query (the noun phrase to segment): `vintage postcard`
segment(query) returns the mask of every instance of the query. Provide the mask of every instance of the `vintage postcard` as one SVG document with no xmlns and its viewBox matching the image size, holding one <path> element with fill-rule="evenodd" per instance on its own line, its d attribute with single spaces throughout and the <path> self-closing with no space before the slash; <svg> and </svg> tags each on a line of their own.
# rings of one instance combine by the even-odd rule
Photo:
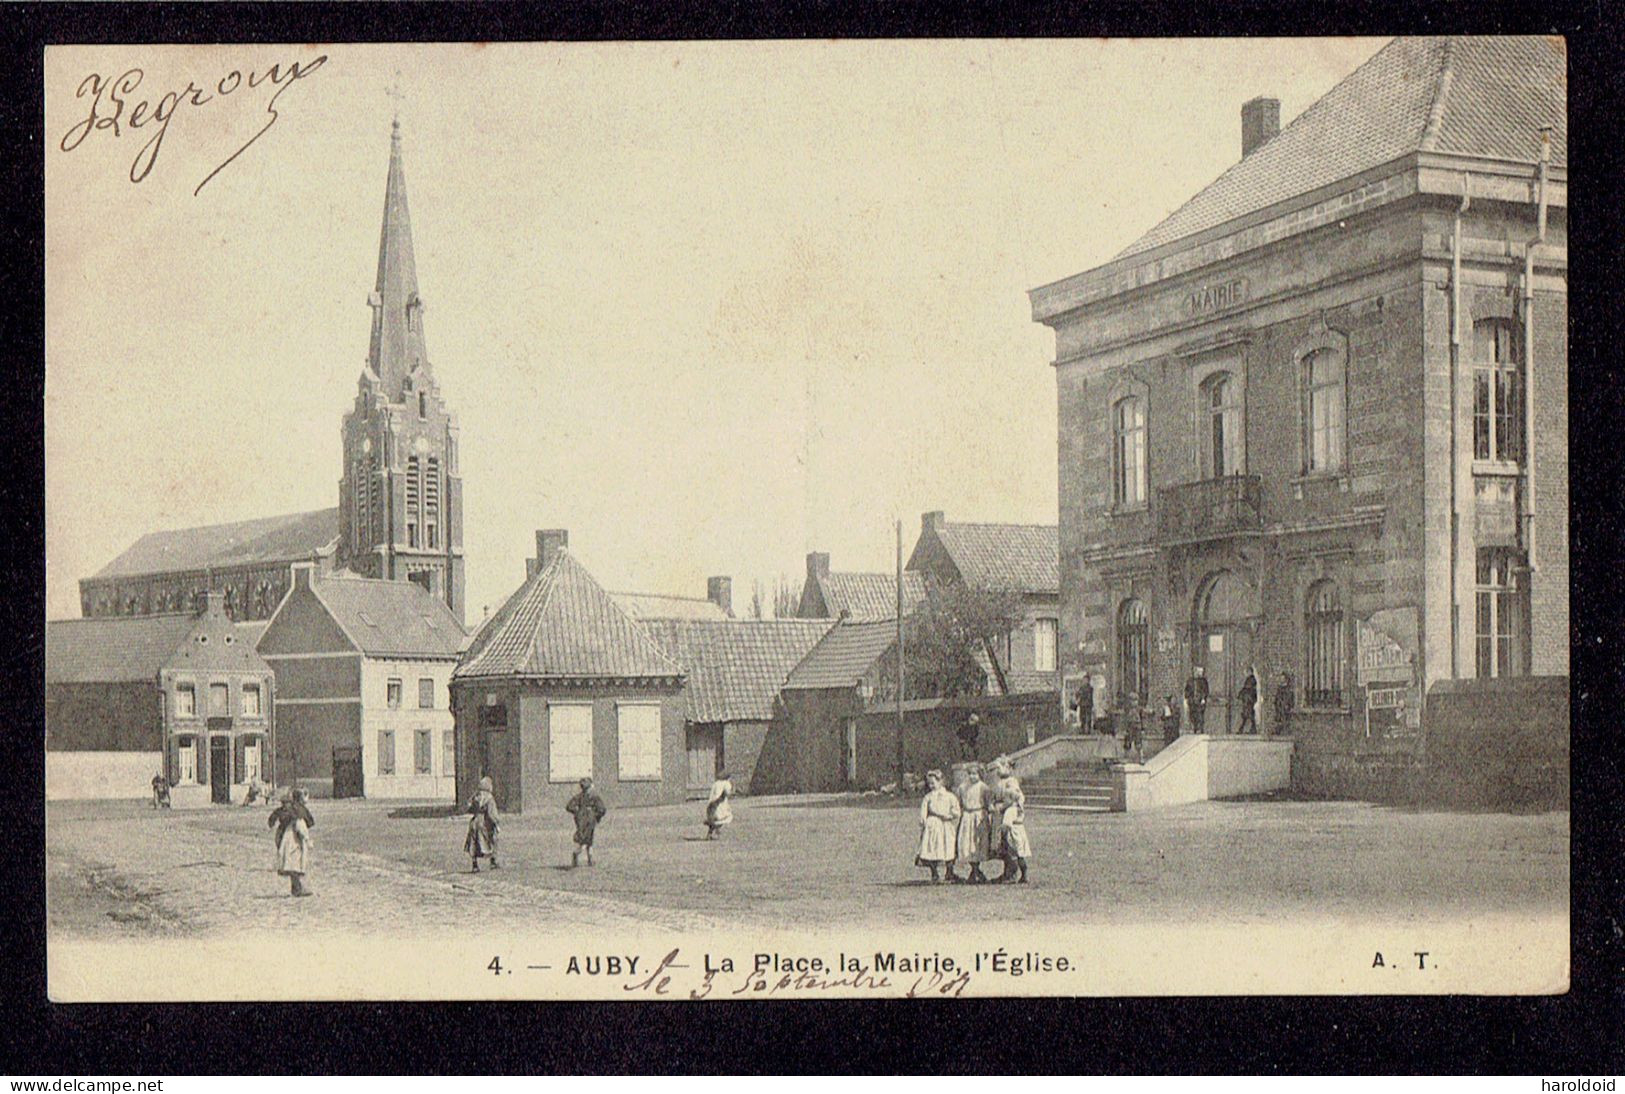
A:
<svg viewBox="0 0 1625 1094">
<path fill-rule="evenodd" d="M 1560 37 L 52 46 L 45 52 L 48 988 L 52 1000 L 964 998 L 995 995 L 1563 993 L 1569 986 L 1569 685 L 1566 46 Z"/>
</svg>

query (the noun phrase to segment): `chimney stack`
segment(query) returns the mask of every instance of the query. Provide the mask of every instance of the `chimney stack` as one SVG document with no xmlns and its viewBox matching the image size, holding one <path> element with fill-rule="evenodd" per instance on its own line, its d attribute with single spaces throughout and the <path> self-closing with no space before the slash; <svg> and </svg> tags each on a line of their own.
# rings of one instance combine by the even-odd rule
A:
<svg viewBox="0 0 1625 1094">
<path fill-rule="evenodd" d="M 538 572 L 548 567 L 562 549 L 568 548 L 568 532 L 564 529 L 544 529 L 536 531 L 536 549 L 535 568 Z"/>
<path fill-rule="evenodd" d="M 319 563 L 313 562 L 301 562 L 292 564 L 292 584 L 294 588 L 309 588 L 315 581 Z"/>
<path fill-rule="evenodd" d="M 205 596 L 205 614 L 212 616 L 222 616 L 226 614 L 225 607 L 226 595 L 224 591 L 216 590 L 208 590 Z"/>
<path fill-rule="evenodd" d="M 806 569 L 808 577 L 827 577 L 830 572 L 830 555 L 826 552 L 810 552 L 806 557 Z"/>
<path fill-rule="evenodd" d="M 731 606 L 731 576 L 711 576 L 707 582 L 707 599 L 718 606 L 727 615 L 732 619 L 733 613 Z"/>
<path fill-rule="evenodd" d="M 1280 101 L 1274 98 L 1261 96 L 1244 103 L 1241 109 L 1242 133 L 1242 154 L 1244 158 L 1279 133 L 1280 127 Z"/>
<path fill-rule="evenodd" d="M 931 511 L 922 514 L 921 522 L 922 532 L 939 530 L 945 525 L 945 511 Z"/>
</svg>

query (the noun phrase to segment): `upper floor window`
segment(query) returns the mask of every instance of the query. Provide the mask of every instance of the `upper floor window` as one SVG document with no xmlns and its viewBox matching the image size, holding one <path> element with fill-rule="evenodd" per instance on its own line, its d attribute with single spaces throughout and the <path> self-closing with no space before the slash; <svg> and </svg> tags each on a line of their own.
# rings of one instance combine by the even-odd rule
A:
<svg viewBox="0 0 1625 1094">
<path fill-rule="evenodd" d="M 397 709 L 401 706 L 402 698 L 402 680 L 394 678 L 387 680 L 386 689 L 386 701 L 388 709 Z"/>
<path fill-rule="evenodd" d="M 1040 672 L 1052 672 L 1056 670 L 1057 636 L 1058 620 L 1051 618 L 1040 618 L 1035 621 L 1034 634 L 1034 669 Z"/>
<path fill-rule="evenodd" d="M 229 694 L 229 686 L 224 683 L 212 683 L 209 687 L 209 716 L 226 716 L 230 715 Z"/>
<path fill-rule="evenodd" d="M 1312 706 L 1334 707 L 1342 705 L 1344 680 L 1344 628 L 1340 592 L 1332 582 L 1323 580 L 1311 586 L 1307 597 L 1305 619 L 1306 660 L 1305 699 Z"/>
<path fill-rule="evenodd" d="M 196 716 L 196 699 L 194 686 L 190 684 L 177 685 L 175 696 L 175 715 L 179 718 L 191 718 Z"/>
<path fill-rule="evenodd" d="M 1523 458 L 1524 440 L 1522 373 L 1518 359 L 1516 327 L 1512 320 L 1496 318 L 1478 321 L 1474 326 L 1474 455 L 1476 459 L 1518 462 Z"/>
<path fill-rule="evenodd" d="M 1244 452 L 1239 385 L 1230 373 L 1219 373 L 1207 379 L 1202 386 L 1202 401 L 1206 419 L 1202 440 L 1203 477 L 1217 478 L 1244 472 Z"/>
<path fill-rule="evenodd" d="M 422 709 L 430 709 L 434 707 L 435 688 L 433 678 L 419 678 L 418 683 L 418 706 Z"/>
<path fill-rule="evenodd" d="M 1146 422 L 1144 401 L 1138 396 L 1129 396 L 1118 401 L 1113 408 L 1113 448 L 1114 504 L 1118 507 L 1125 508 L 1144 506 L 1147 496 L 1146 439 Z"/>
<path fill-rule="evenodd" d="M 1310 352 L 1303 360 L 1305 440 L 1306 470 L 1310 472 L 1337 471 L 1345 467 L 1346 395 L 1346 357 L 1341 350 L 1325 347 Z"/>
<path fill-rule="evenodd" d="M 1528 672 L 1528 607 L 1526 573 L 1523 555 L 1510 548 L 1495 547 L 1478 549 L 1476 564 L 1476 675 L 1481 678 L 1522 675 Z"/>
<path fill-rule="evenodd" d="M 262 715 L 261 689 L 259 684 L 252 683 L 243 685 L 241 698 L 242 714 L 248 717 L 258 717 Z"/>
</svg>

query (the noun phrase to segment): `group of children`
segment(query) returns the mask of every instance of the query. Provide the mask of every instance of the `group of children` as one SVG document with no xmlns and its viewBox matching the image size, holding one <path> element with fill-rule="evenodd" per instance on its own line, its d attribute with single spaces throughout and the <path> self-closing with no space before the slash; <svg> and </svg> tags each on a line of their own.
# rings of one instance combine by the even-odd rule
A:
<svg viewBox="0 0 1625 1094">
<path fill-rule="evenodd" d="M 991 784 L 984 779 L 982 766 L 974 763 L 955 766 L 959 779 L 953 791 L 947 788 L 941 770 L 927 772 L 927 792 L 920 804 L 920 836 L 916 865 L 930 869 L 931 882 L 1026 883 L 1031 846 L 1024 822 L 1025 795 L 1007 760 L 999 759 L 990 766 L 996 780 Z M 981 864 L 997 856 L 1003 862 L 1003 873 L 991 880 L 982 872 Z M 954 871 L 956 861 L 966 862 L 969 871 L 963 878 Z"/>
</svg>

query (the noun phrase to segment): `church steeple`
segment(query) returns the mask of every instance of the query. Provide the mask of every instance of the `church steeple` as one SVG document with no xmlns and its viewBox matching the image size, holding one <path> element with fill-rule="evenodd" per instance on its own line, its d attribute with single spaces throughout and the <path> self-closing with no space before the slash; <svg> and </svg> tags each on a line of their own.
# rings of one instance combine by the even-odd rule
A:
<svg viewBox="0 0 1625 1094">
<path fill-rule="evenodd" d="M 375 287 L 368 300 L 374 312 L 368 362 L 370 370 L 379 378 L 387 399 L 395 401 L 402 399 L 403 382 L 419 365 L 428 366 L 422 319 L 424 305 L 419 297 L 401 146 L 399 119 L 392 124 L 391 147 Z"/>
</svg>

